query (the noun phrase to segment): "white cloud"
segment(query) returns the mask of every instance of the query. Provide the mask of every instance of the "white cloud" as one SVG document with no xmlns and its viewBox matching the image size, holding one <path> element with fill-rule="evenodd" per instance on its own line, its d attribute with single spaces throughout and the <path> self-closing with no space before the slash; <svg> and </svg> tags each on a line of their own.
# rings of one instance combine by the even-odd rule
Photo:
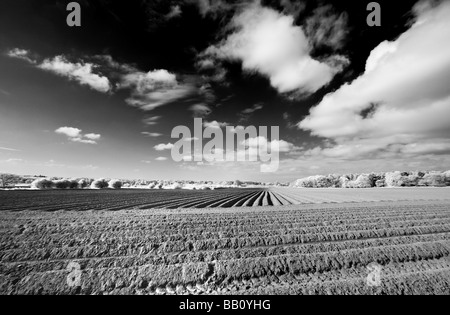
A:
<svg viewBox="0 0 450 315">
<path fill-rule="evenodd" d="M 35 64 L 36 62 L 35 60 L 31 59 L 30 55 L 30 51 L 23 49 L 16 48 L 7 52 L 7 55 L 12 58 L 15 58 L 24 60 L 32 64 Z"/>
<path fill-rule="evenodd" d="M 218 16 L 219 13 L 222 13 L 230 10 L 234 8 L 234 6 L 226 1 L 224 0 L 189 0 L 196 3 L 199 9 L 201 15 L 204 17 L 208 15 L 214 17 Z"/>
<path fill-rule="evenodd" d="M 304 2 L 296 0 L 280 0 L 280 4 L 283 8 L 283 13 L 290 15 L 297 19 L 298 17 L 306 7 L 306 2 Z"/>
<path fill-rule="evenodd" d="M 286 153 L 291 151 L 296 148 L 293 144 L 283 140 L 276 140 L 268 141 L 268 139 L 262 136 L 261 136 L 254 138 L 249 138 L 241 143 L 251 149 L 261 148 L 265 149 L 269 148 L 272 152 L 279 152 Z"/>
<path fill-rule="evenodd" d="M 176 6 L 172 6 L 169 13 L 164 17 L 168 20 L 179 17 L 182 15 L 182 11 L 179 5 L 174 5 Z"/>
<path fill-rule="evenodd" d="M 420 10 L 415 22 L 407 31 L 394 41 L 382 43 L 372 51 L 367 61 L 365 73 L 351 83 L 344 85 L 336 91 L 325 96 L 321 103 L 311 109 L 309 116 L 298 124 L 300 128 L 311 131 L 313 135 L 332 139 L 335 144 L 322 148 L 316 148 L 320 153 L 326 156 L 347 158 L 361 156 L 392 158 L 400 154 L 405 158 L 412 155 L 435 154 L 448 154 L 450 127 L 450 90 L 447 85 L 450 80 L 450 15 L 450 2 L 443 2 L 439 5 Z"/>
<path fill-rule="evenodd" d="M 146 111 L 149 111 L 161 106 L 178 101 L 188 97 L 201 97 L 206 102 L 210 102 L 214 100 L 214 92 L 204 84 L 206 80 L 199 76 L 195 75 L 188 75 L 177 77 L 177 75 L 163 69 L 155 70 L 147 72 L 143 72 L 131 65 L 118 63 L 109 55 L 98 55 L 91 57 L 86 57 L 86 59 L 95 61 L 95 63 L 82 61 L 76 62 L 72 62 L 65 56 L 58 56 L 46 59 L 42 62 L 38 62 L 29 58 L 30 52 L 26 50 L 15 49 L 8 52 L 8 56 L 23 59 L 34 64 L 39 68 L 88 86 L 97 91 L 105 93 L 120 89 L 127 89 L 131 91 L 130 96 L 125 100 L 129 105 L 134 106 Z M 104 68 L 108 70 L 108 77 L 99 73 L 99 68 Z M 110 78 L 119 81 L 113 87 Z"/>
<path fill-rule="evenodd" d="M 229 125 L 228 123 L 215 121 L 209 122 L 205 121 L 203 124 L 204 127 L 206 128 L 210 128 L 219 129 L 225 127 Z"/>
<path fill-rule="evenodd" d="M 71 138 L 69 139 L 73 142 L 76 142 L 86 144 L 90 144 L 94 145 L 98 143 L 97 142 L 93 140 L 85 139 L 77 137 L 78 138 Z"/>
<path fill-rule="evenodd" d="M 97 140 L 100 140 L 101 136 L 100 134 L 91 133 L 83 135 L 81 129 L 72 127 L 61 127 L 57 129 L 56 128 L 55 133 L 67 136 L 70 141 L 79 143 L 88 144 L 97 144 Z"/>
<path fill-rule="evenodd" d="M 174 146 L 172 143 L 167 143 L 169 144 L 160 144 L 155 146 L 154 149 L 157 151 L 171 150 Z"/>
<path fill-rule="evenodd" d="M 171 73 L 166 70 L 154 70 L 147 73 L 137 71 L 129 73 L 123 76 L 119 88 L 132 88 L 132 96 L 125 101 L 130 105 L 135 106 L 143 110 L 148 111 L 152 110 L 156 108 L 176 101 L 195 93 L 196 89 L 192 84 L 178 82 L 176 75 Z"/>
<path fill-rule="evenodd" d="M 128 64 L 122 64 L 114 60 L 112 56 L 104 54 L 105 55 L 96 55 L 91 58 L 95 60 L 100 64 L 103 65 L 108 68 L 116 71 L 120 74 L 128 73 L 136 71 L 134 67 Z"/>
<path fill-rule="evenodd" d="M 210 56 L 220 59 L 241 61 L 243 69 L 252 72 L 257 72 L 269 78 L 272 86 L 281 93 L 290 92 L 314 92 L 329 83 L 337 72 L 342 71 L 343 64 L 329 64 L 314 59 L 310 56 L 311 46 L 301 27 L 295 25 L 293 16 L 287 16 L 272 9 L 264 7 L 257 1 L 251 4 L 235 15 L 229 26 L 234 32 L 218 45 L 209 47 L 202 55 L 206 57 Z M 334 58 L 334 60 L 344 60 L 341 58 Z"/>
<path fill-rule="evenodd" d="M 147 117 L 143 119 L 143 123 L 147 125 L 151 125 L 150 126 L 158 124 L 158 120 L 162 117 L 160 116 L 153 116 L 151 117 Z"/>
<path fill-rule="evenodd" d="M 70 127 L 61 127 L 54 131 L 56 132 L 56 133 L 65 135 L 69 137 L 70 138 L 74 138 L 79 137 L 82 131 L 81 129 Z"/>
<path fill-rule="evenodd" d="M 315 47 L 326 46 L 336 49 L 338 49 L 342 47 L 348 33 L 347 21 L 348 17 L 346 13 L 342 13 L 340 14 L 336 13 L 331 5 L 326 5 L 318 8 L 314 11 L 312 16 L 307 19 L 305 23 L 305 31 L 310 41 Z"/>
<path fill-rule="evenodd" d="M 195 117 L 202 117 L 202 118 L 209 115 L 212 111 L 211 109 L 208 105 L 204 104 L 197 104 L 192 106 L 188 109 L 191 110 L 193 112 Z"/>
<path fill-rule="evenodd" d="M 151 111 L 158 107 L 183 100 L 187 98 L 200 98 L 207 103 L 214 101 L 214 93 L 207 84 L 205 84 L 206 79 L 197 75 L 184 75 L 176 74 L 164 69 L 157 69 L 146 72 L 141 71 L 132 65 L 117 63 L 110 55 L 103 55 L 95 57 L 104 63 L 108 68 L 112 68 L 115 72 L 114 77 L 118 79 L 117 89 L 126 89 L 130 91 L 130 96 L 125 100 L 129 105 L 137 107 L 145 111 Z M 152 120 L 149 124 L 155 124 Z"/>
<path fill-rule="evenodd" d="M 197 57 L 199 58 L 195 65 L 197 66 L 198 71 L 202 73 L 202 77 L 205 81 L 209 82 L 213 82 L 222 86 L 229 86 L 230 84 L 226 79 L 228 72 L 224 67 L 222 62 L 216 59 L 212 56 L 204 55 L 206 54 L 202 54 Z"/>
<path fill-rule="evenodd" d="M 285 152 L 289 152 L 295 149 L 296 148 L 293 144 L 283 140 L 272 140 L 274 141 L 267 143 L 269 144 L 272 151 Z"/>
<path fill-rule="evenodd" d="M 159 133 L 158 133 L 144 132 L 140 133 L 148 137 L 159 137 L 163 135 Z"/>
<path fill-rule="evenodd" d="M 165 157 L 159 157 L 154 160 L 158 161 L 165 161 L 169 160 Z"/>
<path fill-rule="evenodd" d="M 31 58 L 31 51 L 16 48 L 11 50 L 7 54 L 9 57 L 21 59 L 26 61 L 34 65 L 43 70 L 45 70 L 66 78 L 76 81 L 82 85 L 86 85 L 94 90 L 105 93 L 111 91 L 111 85 L 108 78 L 99 74 L 94 73 L 95 69 L 99 67 L 98 65 L 91 63 L 79 62 L 75 63 L 71 62 L 64 56 L 58 56 L 46 59 L 41 63 Z M 105 56 L 101 59 L 109 64 L 113 59 L 109 56 Z"/>
<path fill-rule="evenodd" d="M 100 134 L 91 133 L 89 134 L 84 135 L 85 138 L 92 140 L 100 140 L 101 136 Z"/>
<path fill-rule="evenodd" d="M 253 107 L 246 109 L 242 111 L 242 114 L 249 115 L 247 114 L 251 114 L 257 111 L 262 109 L 263 107 L 263 105 L 261 104 L 255 104 Z"/>
<path fill-rule="evenodd" d="M 105 93 L 111 91 L 111 86 L 108 78 L 104 76 L 94 73 L 94 69 L 98 67 L 94 64 L 81 62 L 75 63 L 70 62 L 63 56 L 57 56 L 52 59 L 45 59 L 38 67 L 44 70 L 52 72 L 56 74 L 76 81 L 82 85 L 86 85 L 95 90 L 101 92 Z"/>
<path fill-rule="evenodd" d="M 242 122 L 248 120 L 252 115 L 254 113 L 264 108 L 263 104 L 261 103 L 257 103 L 259 104 L 256 104 L 250 108 L 248 108 L 239 113 L 240 118 L 240 122 Z"/>
<path fill-rule="evenodd" d="M 214 59 L 210 58 L 203 58 L 205 59 L 200 59 L 196 64 L 197 67 L 202 70 L 211 70 L 215 68 L 217 66 Z"/>
</svg>

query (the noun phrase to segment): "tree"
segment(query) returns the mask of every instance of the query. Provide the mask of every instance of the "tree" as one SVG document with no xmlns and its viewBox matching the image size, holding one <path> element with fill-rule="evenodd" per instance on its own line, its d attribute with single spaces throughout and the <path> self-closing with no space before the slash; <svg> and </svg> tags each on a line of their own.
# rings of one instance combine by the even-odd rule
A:
<svg viewBox="0 0 450 315">
<path fill-rule="evenodd" d="M 312 182 L 311 178 L 303 178 L 298 180 L 294 183 L 294 187 L 307 188 L 312 188 L 314 187 L 313 180 Z"/>
<path fill-rule="evenodd" d="M 180 183 L 176 182 L 171 186 L 169 186 L 170 188 L 168 189 L 179 190 L 183 188 L 183 185 Z"/>
<path fill-rule="evenodd" d="M 386 185 L 386 183 L 384 179 L 380 179 L 378 180 L 377 180 L 375 184 L 377 188 L 378 187 L 385 187 Z"/>
<path fill-rule="evenodd" d="M 6 186 L 5 178 L 5 174 L 1 174 L 0 183 L 0 187 L 5 188 Z"/>
<path fill-rule="evenodd" d="M 79 186 L 79 182 L 75 179 L 71 179 L 69 182 L 69 189 L 77 189 Z"/>
<path fill-rule="evenodd" d="M 32 188 L 37 189 L 41 189 L 39 190 L 46 189 L 50 189 L 54 187 L 54 184 L 52 180 L 45 178 L 41 178 L 36 180 L 31 184 Z"/>
<path fill-rule="evenodd" d="M 419 175 L 414 173 L 407 176 L 404 181 L 404 185 L 406 186 L 413 187 L 418 186 L 418 183 L 420 179 Z"/>
<path fill-rule="evenodd" d="M 109 182 L 107 180 L 103 179 L 99 179 L 92 182 L 91 187 L 93 189 L 104 189 L 108 188 L 109 184 Z"/>
<path fill-rule="evenodd" d="M 446 186 L 450 186 L 450 170 L 443 173 L 443 174 Z"/>
<path fill-rule="evenodd" d="M 69 188 L 71 183 L 70 182 L 69 180 L 58 180 L 54 182 L 54 185 L 56 189 L 67 189 Z"/>
<path fill-rule="evenodd" d="M 399 187 L 404 186 L 405 182 L 404 179 L 405 179 L 400 172 L 396 171 L 398 172 L 390 172 L 386 173 L 385 182 L 387 187 Z"/>
<path fill-rule="evenodd" d="M 438 173 L 428 173 L 430 174 L 425 174 L 423 178 L 419 181 L 419 186 L 427 186 L 438 187 L 445 186 L 445 177 Z"/>
<path fill-rule="evenodd" d="M 316 188 L 327 188 L 332 186 L 332 185 L 329 179 L 325 176 L 316 176 L 312 178 L 313 182 L 313 186 Z"/>
<path fill-rule="evenodd" d="M 121 189 L 123 185 L 122 181 L 118 180 L 111 180 L 109 183 L 109 188 L 116 189 Z"/>
<path fill-rule="evenodd" d="M 357 179 L 354 181 L 349 182 L 348 185 L 351 188 L 372 188 L 373 183 L 372 179 L 370 175 L 362 174 L 363 175 L 359 175 Z"/>
<path fill-rule="evenodd" d="M 338 182 L 337 187 L 342 188 L 349 188 L 348 184 L 350 183 L 348 182 L 351 182 L 349 178 L 345 175 L 340 177 Z"/>
<path fill-rule="evenodd" d="M 81 179 L 78 183 L 79 188 L 83 189 L 88 187 L 89 186 L 89 182 L 87 180 L 83 179 Z"/>
</svg>

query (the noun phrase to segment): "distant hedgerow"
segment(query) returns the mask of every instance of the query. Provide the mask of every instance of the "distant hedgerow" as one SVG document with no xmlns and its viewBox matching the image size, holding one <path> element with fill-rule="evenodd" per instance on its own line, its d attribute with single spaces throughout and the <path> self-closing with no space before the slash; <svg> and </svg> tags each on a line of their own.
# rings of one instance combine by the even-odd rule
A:
<svg viewBox="0 0 450 315">
<path fill-rule="evenodd" d="M 109 182 L 105 179 L 99 179 L 92 182 L 91 187 L 93 189 L 105 189 L 109 187 Z"/>
<path fill-rule="evenodd" d="M 118 180 L 111 180 L 109 183 L 109 188 L 116 189 L 121 189 L 123 185 L 122 181 Z"/>
<path fill-rule="evenodd" d="M 50 189 L 54 187 L 54 183 L 52 180 L 45 178 L 41 178 L 36 180 L 31 184 L 32 188 L 37 189 Z"/>
</svg>

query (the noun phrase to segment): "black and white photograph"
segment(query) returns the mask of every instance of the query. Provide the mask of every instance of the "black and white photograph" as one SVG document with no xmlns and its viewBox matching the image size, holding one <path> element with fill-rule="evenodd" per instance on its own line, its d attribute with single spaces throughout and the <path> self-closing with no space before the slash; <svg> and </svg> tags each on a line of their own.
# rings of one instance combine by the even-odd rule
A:
<svg viewBox="0 0 450 315">
<path fill-rule="evenodd" d="M 446 0 L 233 0 L 0 0 L 0 295 L 143 295 L 165 300 L 173 310 L 204 312 L 244 310 L 277 311 L 276 297 L 288 295 L 293 304 L 299 296 L 324 295 L 450 295 L 450 1 Z"/>
</svg>

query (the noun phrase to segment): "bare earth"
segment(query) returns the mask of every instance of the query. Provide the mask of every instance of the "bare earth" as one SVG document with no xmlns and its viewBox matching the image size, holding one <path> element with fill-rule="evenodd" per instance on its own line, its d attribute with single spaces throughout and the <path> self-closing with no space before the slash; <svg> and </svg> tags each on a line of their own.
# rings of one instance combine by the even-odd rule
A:
<svg viewBox="0 0 450 315">
<path fill-rule="evenodd" d="M 335 189 L 287 189 L 257 189 L 202 191 L 27 191 L 0 192 L 0 294 L 450 294 L 450 188 L 414 188 L 351 190 Z M 371 262 L 381 265 L 381 283 L 369 287 L 367 279 Z"/>
</svg>

